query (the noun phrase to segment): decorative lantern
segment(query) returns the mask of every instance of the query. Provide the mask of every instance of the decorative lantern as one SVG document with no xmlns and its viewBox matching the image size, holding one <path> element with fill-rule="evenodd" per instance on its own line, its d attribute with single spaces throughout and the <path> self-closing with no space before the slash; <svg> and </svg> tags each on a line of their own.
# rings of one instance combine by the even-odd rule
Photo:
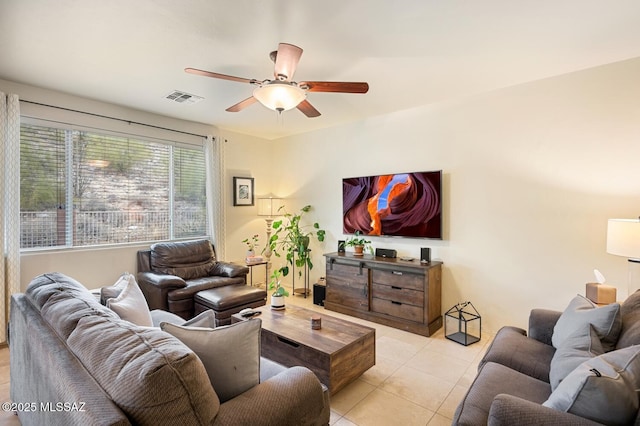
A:
<svg viewBox="0 0 640 426">
<path fill-rule="evenodd" d="M 481 317 L 471 302 L 467 301 L 456 304 L 445 313 L 445 337 L 465 346 L 475 343 L 481 340 Z"/>
</svg>

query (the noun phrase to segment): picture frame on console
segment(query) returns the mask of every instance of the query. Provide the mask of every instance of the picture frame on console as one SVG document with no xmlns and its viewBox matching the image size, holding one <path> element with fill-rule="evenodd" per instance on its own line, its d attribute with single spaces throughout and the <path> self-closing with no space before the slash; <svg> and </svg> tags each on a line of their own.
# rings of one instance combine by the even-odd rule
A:
<svg viewBox="0 0 640 426">
<path fill-rule="evenodd" d="M 233 206 L 254 206 L 254 178 L 240 177 L 233 177 Z"/>
</svg>

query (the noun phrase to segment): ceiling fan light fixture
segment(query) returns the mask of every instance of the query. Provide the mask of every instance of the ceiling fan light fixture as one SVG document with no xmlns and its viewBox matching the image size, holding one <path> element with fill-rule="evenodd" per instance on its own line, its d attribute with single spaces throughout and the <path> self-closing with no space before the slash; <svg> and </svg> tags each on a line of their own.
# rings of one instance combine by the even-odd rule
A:
<svg viewBox="0 0 640 426">
<path fill-rule="evenodd" d="M 274 80 L 255 89 L 252 95 L 263 105 L 272 110 L 281 112 L 296 108 L 306 97 L 306 92 L 293 83 L 276 80 Z"/>
</svg>

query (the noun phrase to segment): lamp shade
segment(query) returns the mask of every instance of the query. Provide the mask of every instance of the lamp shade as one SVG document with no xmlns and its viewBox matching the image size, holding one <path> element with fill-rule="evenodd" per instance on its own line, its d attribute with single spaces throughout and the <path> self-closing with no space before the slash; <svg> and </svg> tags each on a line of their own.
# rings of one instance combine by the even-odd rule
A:
<svg viewBox="0 0 640 426">
<path fill-rule="evenodd" d="M 621 256 L 632 259 L 640 259 L 640 219 L 609 219 L 607 233 L 607 252 L 611 254 Z"/>
<path fill-rule="evenodd" d="M 286 111 L 294 108 L 307 97 L 305 91 L 298 87 L 297 85 L 277 80 L 274 80 L 255 89 L 253 95 L 259 102 L 268 108 L 277 111 Z"/>
<path fill-rule="evenodd" d="M 258 198 L 258 216 L 267 216 L 271 217 L 280 215 L 279 210 L 283 204 L 283 200 L 278 198 Z"/>
</svg>

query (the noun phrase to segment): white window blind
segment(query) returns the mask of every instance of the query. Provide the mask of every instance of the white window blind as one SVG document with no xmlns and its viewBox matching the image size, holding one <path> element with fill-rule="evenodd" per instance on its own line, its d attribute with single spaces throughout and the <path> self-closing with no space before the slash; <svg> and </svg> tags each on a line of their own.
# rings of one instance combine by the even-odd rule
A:
<svg viewBox="0 0 640 426">
<path fill-rule="evenodd" d="M 206 236 L 205 172 L 203 147 L 175 146 L 171 143 L 90 131 L 23 124 L 21 130 L 21 249 L 101 245 Z"/>
</svg>

